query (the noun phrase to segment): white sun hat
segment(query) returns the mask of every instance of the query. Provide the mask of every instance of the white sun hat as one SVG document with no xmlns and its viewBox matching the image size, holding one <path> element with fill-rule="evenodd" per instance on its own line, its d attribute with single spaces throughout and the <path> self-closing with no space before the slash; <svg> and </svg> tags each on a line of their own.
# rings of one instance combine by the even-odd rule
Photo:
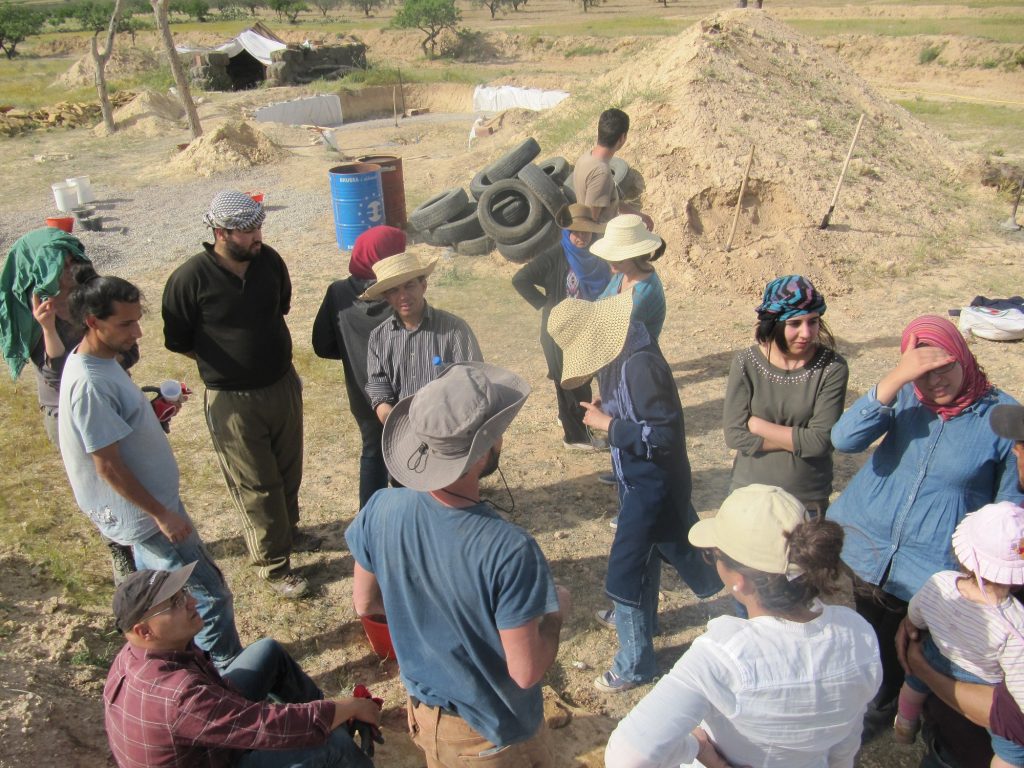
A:
<svg viewBox="0 0 1024 768">
<path fill-rule="evenodd" d="M 648 230 L 640 216 L 633 214 L 623 214 L 612 219 L 607 223 L 603 237 L 591 244 L 589 252 L 607 261 L 619 262 L 634 258 L 650 255 L 663 246 L 662 238 Z"/>
</svg>

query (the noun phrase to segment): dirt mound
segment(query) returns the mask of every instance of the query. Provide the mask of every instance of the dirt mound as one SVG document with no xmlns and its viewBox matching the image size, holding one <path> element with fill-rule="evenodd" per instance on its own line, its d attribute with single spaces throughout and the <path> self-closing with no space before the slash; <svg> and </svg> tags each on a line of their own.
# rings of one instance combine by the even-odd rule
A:
<svg viewBox="0 0 1024 768">
<path fill-rule="evenodd" d="M 832 53 L 769 14 L 729 11 L 710 16 L 677 36 L 653 45 L 642 59 L 620 66 L 595 81 L 593 88 L 562 103 L 553 118 L 581 123 L 576 141 L 565 147 L 545 147 L 546 153 L 575 158 L 592 144 L 596 113 L 609 104 L 624 104 L 633 125 L 621 156 L 641 171 L 647 184 L 643 204 L 672 248 L 658 268 L 673 282 L 743 291 L 755 290 L 776 275 L 792 271 L 808 272 L 828 292 L 846 291 L 851 266 L 899 270 L 935 237 L 949 234 L 959 215 L 953 185 L 966 158 L 901 108 L 887 101 Z M 817 229 L 829 205 L 859 114 L 867 115 L 830 229 Z M 752 143 L 757 149 L 731 254 L 724 251 L 743 171 Z"/>
<path fill-rule="evenodd" d="M 268 164 L 286 156 L 287 152 L 274 143 L 258 128 L 248 121 L 230 121 L 220 125 L 193 142 L 170 162 L 169 167 L 172 172 L 198 175 L 207 177 L 226 170 Z"/>
<path fill-rule="evenodd" d="M 105 68 L 105 75 L 109 81 L 134 74 L 152 70 L 158 67 L 160 62 L 158 55 L 148 49 L 135 47 L 127 48 L 116 46 Z M 73 65 L 55 80 L 53 85 L 71 88 L 92 85 L 95 81 L 95 66 L 91 53 L 87 53 L 75 61 Z"/>
<path fill-rule="evenodd" d="M 163 94 L 147 89 L 127 103 L 114 110 L 114 120 L 119 130 L 149 136 L 154 136 L 182 128 L 184 109 L 179 101 L 169 94 Z M 94 134 L 100 136 L 107 134 L 106 127 L 102 122 L 93 129 Z"/>
</svg>

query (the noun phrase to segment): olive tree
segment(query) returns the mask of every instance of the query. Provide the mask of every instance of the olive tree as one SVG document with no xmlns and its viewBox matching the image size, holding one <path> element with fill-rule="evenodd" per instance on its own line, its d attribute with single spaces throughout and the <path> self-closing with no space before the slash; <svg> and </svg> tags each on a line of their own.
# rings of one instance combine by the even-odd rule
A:
<svg viewBox="0 0 1024 768">
<path fill-rule="evenodd" d="M 425 55 L 432 57 L 435 53 L 438 36 L 447 29 L 456 33 L 461 19 L 461 13 L 455 4 L 455 0 L 404 0 L 402 7 L 391 21 L 395 28 L 418 29 L 425 33 L 425 37 L 421 42 L 421 47 Z"/>
</svg>

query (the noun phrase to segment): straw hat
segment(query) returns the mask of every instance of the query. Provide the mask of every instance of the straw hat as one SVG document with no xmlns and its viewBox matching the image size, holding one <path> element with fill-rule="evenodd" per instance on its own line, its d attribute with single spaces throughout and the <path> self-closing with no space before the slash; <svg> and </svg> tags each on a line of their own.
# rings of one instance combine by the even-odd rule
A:
<svg viewBox="0 0 1024 768">
<path fill-rule="evenodd" d="M 420 491 L 432 491 L 447 487 L 463 475 L 468 467 L 482 458 L 498 440 L 518 413 L 530 392 L 528 383 L 515 373 L 491 364 L 480 362 L 450 364 L 438 377 L 411 396 L 399 401 L 389 415 L 383 430 L 382 449 L 388 471 L 403 486 Z"/>
<path fill-rule="evenodd" d="M 652 254 L 663 245 L 663 240 L 657 235 L 647 230 L 640 216 L 633 214 L 623 214 L 611 219 L 606 225 L 604 236 L 590 246 L 591 253 L 607 261 L 619 262 Z"/>
<path fill-rule="evenodd" d="M 699 521 L 689 530 L 688 539 L 693 546 L 706 549 L 717 548 L 740 564 L 769 574 L 786 574 L 794 579 L 803 572 L 789 561 L 787 535 L 806 519 L 805 507 L 795 497 L 779 487 L 760 484 L 752 484 L 733 491 L 723 503 L 715 517 Z"/>
<path fill-rule="evenodd" d="M 568 297 L 553 308 L 548 319 L 547 331 L 563 351 L 563 366 L 561 386 L 566 389 L 574 389 L 587 381 L 599 370 L 613 361 L 621 352 L 625 344 L 633 306 L 632 291 L 628 291 L 592 302 Z"/>
<path fill-rule="evenodd" d="M 403 284 L 415 278 L 426 276 L 433 272 L 437 262 L 437 257 L 426 257 L 408 252 L 404 252 L 383 259 L 373 264 L 373 270 L 378 280 L 359 297 L 364 300 L 370 300 L 382 297 L 385 291 Z"/>
<path fill-rule="evenodd" d="M 592 209 L 588 206 L 580 204 L 567 204 L 558 211 L 555 217 L 557 225 L 564 230 L 580 232 L 588 232 L 601 234 L 605 232 L 606 225 L 595 220 L 593 216 Z"/>
<path fill-rule="evenodd" d="M 952 538 L 952 542 L 957 559 L 976 576 L 996 584 L 1007 585 L 1024 585 L 1024 509 L 1010 502 L 1005 501 L 987 505 L 965 517 L 956 528 Z"/>
</svg>

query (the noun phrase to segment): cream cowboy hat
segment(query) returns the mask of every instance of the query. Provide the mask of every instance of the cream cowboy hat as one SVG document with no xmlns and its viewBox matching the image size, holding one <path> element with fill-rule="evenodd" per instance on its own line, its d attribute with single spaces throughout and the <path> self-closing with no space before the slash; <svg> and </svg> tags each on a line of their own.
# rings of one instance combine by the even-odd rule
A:
<svg viewBox="0 0 1024 768">
<path fill-rule="evenodd" d="M 519 412 L 530 392 L 530 387 L 524 379 L 511 371 L 484 362 L 467 362 L 450 365 L 434 380 L 413 395 L 398 402 L 389 415 L 383 428 L 382 449 L 388 471 L 403 486 L 419 491 L 431 491 L 445 488 L 462 476 L 470 465 L 480 460 L 498 440 Z"/>
<path fill-rule="evenodd" d="M 619 262 L 652 254 L 663 246 L 663 240 L 657 235 L 648 231 L 639 215 L 632 214 L 624 214 L 615 217 L 607 223 L 603 237 L 591 244 L 589 252 L 607 261 Z"/>
<path fill-rule="evenodd" d="M 373 264 L 373 271 L 377 278 L 376 282 L 365 290 L 359 298 L 363 300 L 369 300 L 381 298 L 385 291 L 403 284 L 415 278 L 428 276 L 433 272 L 437 262 L 437 257 L 426 257 L 408 252 L 403 252 L 383 259 Z"/>
<path fill-rule="evenodd" d="M 633 307 L 632 291 L 628 291 L 592 302 L 568 297 L 553 308 L 548 319 L 547 331 L 563 351 L 563 365 L 561 386 L 565 389 L 573 389 L 585 383 L 602 368 L 612 362 L 624 348 Z"/>
</svg>

